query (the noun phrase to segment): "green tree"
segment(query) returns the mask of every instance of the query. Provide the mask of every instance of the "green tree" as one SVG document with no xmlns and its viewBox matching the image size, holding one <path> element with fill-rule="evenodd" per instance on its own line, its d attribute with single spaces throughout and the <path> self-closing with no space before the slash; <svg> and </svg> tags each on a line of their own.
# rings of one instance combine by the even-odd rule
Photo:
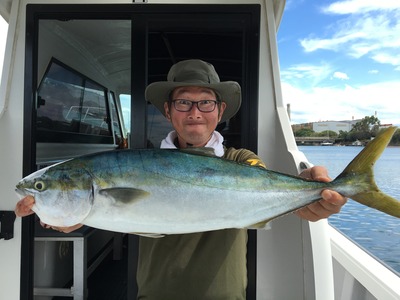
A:
<svg viewBox="0 0 400 300">
<path fill-rule="evenodd" d="M 320 137 L 327 137 L 334 138 L 338 136 L 338 135 L 335 131 L 327 130 L 325 131 L 319 132 L 318 135 Z"/>
<path fill-rule="evenodd" d="M 380 120 L 374 116 L 366 116 L 361 120 L 354 125 L 350 132 L 349 131 L 350 140 L 367 140 L 376 135 L 379 129 L 380 124 Z"/>
<path fill-rule="evenodd" d="M 338 138 L 345 142 L 350 141 L 350 135 L 348 131 L 344 131 L 340 130 L 339 133 Z"/>
<path fill-rule="evenodd" d="M 315 132 L 311 129 L 307 128 L 303 128 L 299 130 L 294 133 L 296 137 L 308 137 L 313 135 L 314 133 Z"/>
</svg>

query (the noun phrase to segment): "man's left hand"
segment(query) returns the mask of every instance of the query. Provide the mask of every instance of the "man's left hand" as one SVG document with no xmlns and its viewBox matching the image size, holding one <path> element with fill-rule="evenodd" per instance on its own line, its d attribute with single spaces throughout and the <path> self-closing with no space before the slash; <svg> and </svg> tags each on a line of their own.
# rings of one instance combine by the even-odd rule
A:
<svg viewBox="0 0 400 300">
<path fill-rule="evenodd" d="M 324 190 L 321 194 L 322 199 L 298 210 L 294 213 L 302 218 L 313 222 L 317 221 L 321 219 L 328 218 L 331 214 L 339 213 L 343 205 L 346 205 L 347 199 L 338 193 L 334 191 L 328 190 Z M 301 177 L 323 182 L 327 182 L 331 181 L 328 175 L 326 168 L 321 166 L 315 166 L 305 170 L 300 174 L 300 178 Z"/>
</svg>

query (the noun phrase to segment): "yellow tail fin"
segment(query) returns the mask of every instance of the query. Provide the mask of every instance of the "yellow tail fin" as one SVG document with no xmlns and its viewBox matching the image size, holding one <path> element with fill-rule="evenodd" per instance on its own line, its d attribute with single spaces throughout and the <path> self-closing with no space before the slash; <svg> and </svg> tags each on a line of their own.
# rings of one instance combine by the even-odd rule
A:
<svg viewBox="0 0 400 300">
<path fill-rule="evenodd" d="M 400 202 L 380 191 L 375 182 L 373 174 L 373 167 L 376 161 L 380 156 L 390 141 L 397 128 L 395 127 L 390 127 L 383 131 L 361 151 L 338 177 L 345 177 L 354 174 L 367 174 L 368 182 L 370 189 L 369 191 L 363 192 L 351 197 L 354 200 L 365 205 L 376 209 L 393 216 L 400 218 Z"/>
</svg>

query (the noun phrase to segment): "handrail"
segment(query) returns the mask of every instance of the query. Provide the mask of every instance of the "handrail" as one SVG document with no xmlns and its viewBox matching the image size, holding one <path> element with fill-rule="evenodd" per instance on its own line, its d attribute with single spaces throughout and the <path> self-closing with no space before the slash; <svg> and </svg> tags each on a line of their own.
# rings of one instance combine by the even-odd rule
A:
<svg viewBox="0 0 400 300">
<path fill-rule="evenodd" d="M 392 271 L 381 263 L 334 228 L 329 226 L 331 240 L 332 256 L 340 265 L 344 266 L 345 270 L 377 299 L 381 299 L 392 300 L 399 299 L 400 293 L 400 276 Z M 346 283 L 343 284 L 345 287 Z"/>
</svg>

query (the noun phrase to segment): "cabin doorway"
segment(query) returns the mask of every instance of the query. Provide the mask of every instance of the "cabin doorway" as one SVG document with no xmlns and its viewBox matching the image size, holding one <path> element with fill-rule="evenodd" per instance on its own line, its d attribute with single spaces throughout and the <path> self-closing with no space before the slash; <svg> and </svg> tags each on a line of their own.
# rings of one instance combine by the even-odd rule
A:
<svg viewBox="0 0 400 300">
<path fill-rule="evenodd" d="M 169 69 L 176 61 L 198 57 L 214 65 L 222 81 L 235 80 L 242 86 L 242 108 L 236 116 L 218 128 L 225 138 L 227 146 L 244 147 L 257 152 L 257 121 L 260 6 L 256 5 L 93 5 L 27 5 L 27 34 L 26 45 L 24 125 L 24 176 L 42 166 L 54 162 L 58 158 L 46 161 L 46 157 L 62 149 L 64 156 L 74 156 L 118 146 L 112 134 L 106 138 L 82 137 L 88 132 L 60 133 L 38 131 L 39 109 L 46 102 L 40 94 L 43 81 L 52 62 L 56 62 L 67 70 L 91 83 L 104 93 L 105 106 L 101 110 L 110 114 L 113 101 L 116 113 L 111 122 L 105 118 L 108 129 L 112 131 L 112 123 L 117 122 L 123 128 L 121 135 L 128 134 L 130 148 L 157 147 L 169 129 L 160 113 L 144 99 L 144 88 L 151 82 L 165 80 Z M 21 299 L 48 299 L 44 296 L 34 295 L 40 257 L 47 259 L 58 256 L 61 249 L 72 255 L 71 242 L 57 244 L 53 249 L 39 244 L 37 222 L 34 217 L 23 219 L 22 228 L 21 287 Z M 122 269 L 126 274 L 126 299 L 134 299 L 136 294 L 135 277 L 135 262 L 137 258 L 137 237 L 125 237 L 127 249 L 127 267 Z M 256 232 L 250 232 L 248 246 L 248 299 L 254 299 L 256 292 Z M 99 231 L 90 244 L 104 243 L 104 248 L 114 238 L 113 234 Z M 83 297 L 95 297 L 90 286 L 85 288 Z M 63 270 L 72 274 L 71 261 L 66 261 Z M 54 272 L 54 267 L 61 264 L 56 259 L 47 272 Z M 93 253 L 103 251 L 87 244 Z M 76 108 L 81 113 L 89 105 Z M 128 113 L 124 111 L 126 101 L 130 109 Z M 68 100 L 62 100 L 56 104 L 61 105 Z M 92 275 L 102 271 L 98 267 Z M 65 79 L 71 88 L 71 80 Z M 94 286 L 103 284 L 94 282 Z"/>
</svg>

